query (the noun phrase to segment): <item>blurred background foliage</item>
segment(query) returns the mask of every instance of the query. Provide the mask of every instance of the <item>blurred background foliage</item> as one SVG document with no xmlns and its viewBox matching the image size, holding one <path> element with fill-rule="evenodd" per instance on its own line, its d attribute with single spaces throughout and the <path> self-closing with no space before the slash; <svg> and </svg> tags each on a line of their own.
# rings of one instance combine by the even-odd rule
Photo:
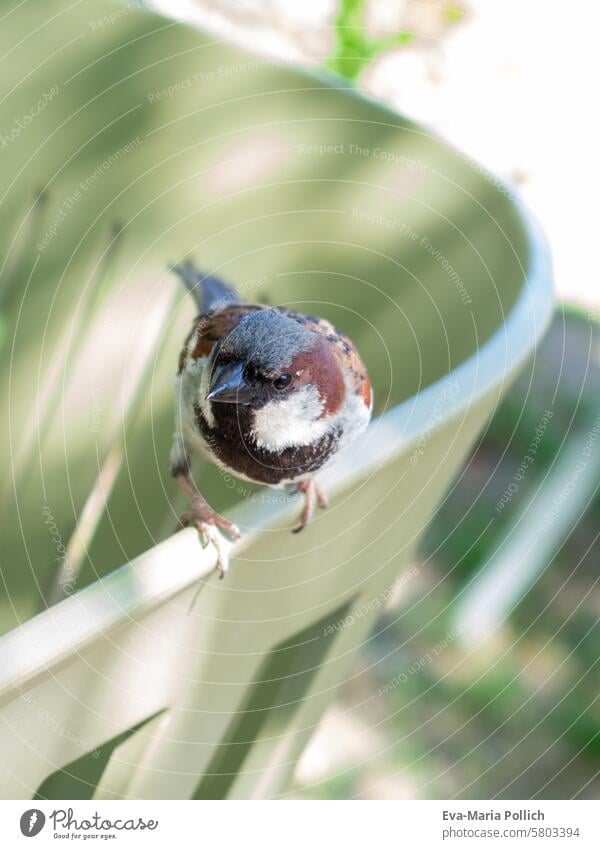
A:
<svg viewBox="0 0 600 849">
<path fill-rule="evenodd" d="M 325 67 L 351 80 L 355 81 L 366 67 L 367 62 L 395 46 L 411 43 L 414 35 L 406 30 L 386 36 L 370 37 L 366 30 L 366 0 L 341 0 L 334 24 L 335 39 L 333 54 L 325 61 Z M 448 10 L 449 15 L 454 10 Z"/>
</svg>

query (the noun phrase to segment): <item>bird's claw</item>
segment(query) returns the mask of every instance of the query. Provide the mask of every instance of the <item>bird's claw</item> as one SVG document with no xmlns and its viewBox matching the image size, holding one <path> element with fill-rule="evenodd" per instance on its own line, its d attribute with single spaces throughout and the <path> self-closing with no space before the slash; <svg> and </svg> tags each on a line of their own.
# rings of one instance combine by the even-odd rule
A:
<svg viewBox="0 0 600 849">
<path fill-rule="evenodd" d="M 318 484 L 314 483 L 314 488 L 318 507 L 321 509 L 327 509 L 329 506 L 329 501 L 328 497 Z"/>
<path fill-rule="evenodd" d="M 220 531 L 224 531 L 231 540 L 238 540 L 241 536 L 239 529 L 235 524 L 221 516 L 209 507 L 203 499 L 199 497 L 193 499 L 191 509 L 181 516 L 180 522 L 183 527 L 194 525 L 198 530 L 202 547 L 206 548 L 209 544 L 213 544 L 217 557 L 216 568 L 219 573 L 221 580 L 228 570 L 229 560 L 228 555 L 223 548 L 223 542 Z"/>
<path fill-rule="evenodd" d="M 328 507 L 328 498 L 318 484 L 314 481 L 303 481 L 298 483 L 296 488 L 297 494 L 304 494 L 304 505 L 301 517 L 300 525 L 291 531 L 296 534 L 300 532 L 312 521 L 314 510 L 315 502 L 318 504 L 319 508 L 324 509 Z"/>
<path fill-rule="evenodd" d="M 215 525 L 204 522 L 198 522 L 197 526 L 199 533 L 202 547 L 205 548 L 211 543 L 217 555 L 217 560 L 215 566 L 219 574 L 219 578 L 223 579 L 229 568 L 229 558 L 226 552 L 223 550 L 222 541 L 219 531 Z"/>
</svg>

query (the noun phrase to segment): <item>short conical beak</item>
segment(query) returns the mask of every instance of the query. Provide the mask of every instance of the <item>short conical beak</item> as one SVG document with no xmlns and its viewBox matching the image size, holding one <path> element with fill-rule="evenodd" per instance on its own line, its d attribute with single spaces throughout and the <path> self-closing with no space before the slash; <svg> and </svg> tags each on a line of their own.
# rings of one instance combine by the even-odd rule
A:
<svg viewBox="0 0 600 849">
<path fill-rule="evenodd" d="M 209 392 L 206 396 L 206 400 L 218 402 L 241 404 L 249 404 L 253 394 L 243 377 L 244 369 L 244 363 L 233 363 L 222 366 L 218 366 L 213 373 Z"/>
</svg>

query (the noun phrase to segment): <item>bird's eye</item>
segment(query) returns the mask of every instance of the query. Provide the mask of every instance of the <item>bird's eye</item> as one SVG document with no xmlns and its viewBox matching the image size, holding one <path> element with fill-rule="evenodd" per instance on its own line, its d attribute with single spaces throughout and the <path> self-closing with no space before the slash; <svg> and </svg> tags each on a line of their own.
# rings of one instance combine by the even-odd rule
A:
<svg viewBox="0 0 600 849">
<path fill-rule="evenodd" d="M 289 374 L 282 374 L 273 381 L 273 386 L 278 390 L 282 390 L 286 388 L 291 384 L 292 380 L 292 376 Z"/>
</svg>

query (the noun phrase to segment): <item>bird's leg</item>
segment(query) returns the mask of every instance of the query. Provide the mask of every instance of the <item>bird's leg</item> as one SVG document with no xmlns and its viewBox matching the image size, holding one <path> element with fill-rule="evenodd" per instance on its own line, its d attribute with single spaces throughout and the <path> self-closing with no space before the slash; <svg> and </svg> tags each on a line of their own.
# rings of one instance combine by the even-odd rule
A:
<svg viewBox="0 0 600 849">
<path fill-rule="evenodd" d="M 180 522 L 183 527 L 194 524 L 199 531 L 203 547 L 212 542 L 217 554 L 217 568 L 222 579 L 228 568 L 228 558 L 222 547 L 221 541 L 217 528 L 224 530 L 233 539 L 239 539 L 240 532 L 236 525 L 223 517 L 210 507 L 208 503 L 197 490 L 191 480 L 189 473 L 182 471 L 176 475 L 177 482 L 191 500 L 191 509 L 182 514 Z"/>
<path fill-rule="evenodd" d="M 329 505 L 329 501 L 327 496 L 322 489 L 318 483 L 314 480 L 313 484 L 318 506 L 321 509 L 326 509 Z"/>
<path fill-rule="evenodd" d="M 304 495 L 304 503 L 299 527 L 295 528 L 292 532 L 298 533 L 311 522 L 314 514 L 315 499 L 318 498 L 320 506 L 324 506 L 323 500 L 324 498 L 323 494 L 312 480 L 299 481 L 296 485 L 296 493 Z"/>
</svg>

